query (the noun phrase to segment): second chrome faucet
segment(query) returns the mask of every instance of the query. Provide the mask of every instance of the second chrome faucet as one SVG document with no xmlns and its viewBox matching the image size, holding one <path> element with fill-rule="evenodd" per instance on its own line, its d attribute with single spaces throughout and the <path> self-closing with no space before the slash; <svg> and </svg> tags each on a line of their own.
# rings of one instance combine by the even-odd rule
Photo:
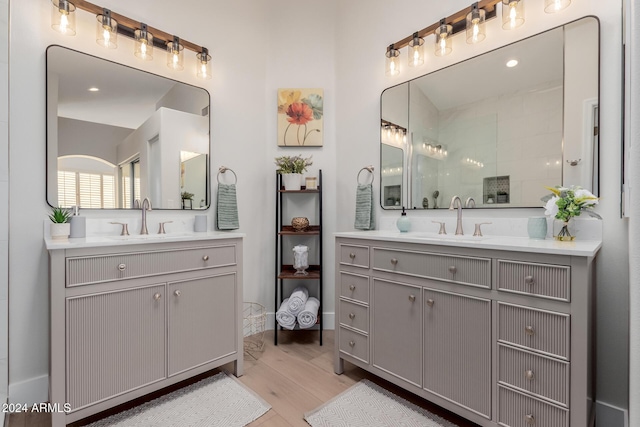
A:
<svg viewBox="0 0 640 427">
<path fill-rule="evenodd" d="M 142 235 L 146 235 L 148 234 L 146 216 L 146 212 L 147 210 L 151 211 L 152 209 L 152 205 L 150 200 L 147 196 L 147 198 L 145 198 L 141 204 L 140 208 L 142 212 L 142 222 L 140 234 Z"/>
</svg>

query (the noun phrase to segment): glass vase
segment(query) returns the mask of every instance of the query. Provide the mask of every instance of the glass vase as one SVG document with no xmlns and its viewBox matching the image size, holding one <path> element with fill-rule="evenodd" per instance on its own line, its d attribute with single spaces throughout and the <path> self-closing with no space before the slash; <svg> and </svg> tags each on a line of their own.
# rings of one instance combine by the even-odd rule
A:
<svg viewBox="0 0 640 427">
<path fill-rule="evenodd" d="M 553 235 L 555 240 L 562 241 L 572 241 L 575 239 L 575 235 L 574 222 L 570 220 L 565 222 L 565 221 L 554 219 L 553 228 Z"/>
</svg>

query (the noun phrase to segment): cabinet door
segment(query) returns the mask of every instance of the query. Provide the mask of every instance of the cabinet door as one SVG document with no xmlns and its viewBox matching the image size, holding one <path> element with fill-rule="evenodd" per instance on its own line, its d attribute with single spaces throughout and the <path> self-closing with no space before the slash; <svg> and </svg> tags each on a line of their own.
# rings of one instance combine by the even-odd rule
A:
<svg viewBox="0 0 640 427">
<path fill-rule="evenodd" d="M 488 300 L 424 288 L 424 389 L 441 396 L 482 415 L 491 418 L 491 302 Z"/>
<path fill-rule="evenodd" d="M 237 305 L 236 292 L 236 277 L 235 273 L 206 277 L 190 280 L 170 283 L 168 299 L 169 313 L 168 325 L 169 347 L 169 376 L 173 375 L 236 352 L 236 338 L 237 334 L 236 309 Z"/>
<path fill-rule="evenodd" d="M 374 279 L 373 284 L 373 315 L 372 336 L 373 364 L 378 368 L 382 369 L 415 385 L 421 386 L 421 367 L 422 329 L 421 320 L 422 316 L 421 295 L 421 288 L 400 283 Z"/>
<path fill-rule="evenodd" d="M 67 401 L 75 411 L 86 406 L 163 379 L 166 375 L 165 370 L 166 340 L 165 327 L 165 284 L 119 291 L 88 295 L 66 299 L 67 345 Z"/>
</svg>

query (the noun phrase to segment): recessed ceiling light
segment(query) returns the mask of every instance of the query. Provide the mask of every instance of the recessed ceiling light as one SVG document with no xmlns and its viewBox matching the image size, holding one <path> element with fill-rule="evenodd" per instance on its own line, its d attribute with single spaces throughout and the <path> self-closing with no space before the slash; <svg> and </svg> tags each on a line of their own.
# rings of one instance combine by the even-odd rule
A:
<svg viewBox="0 0 640 427">
<path fill-rule="evenodd" d="M 512 60 L 507 61 L 506 66 L 510 68 L 515 67 L 517 64 L 518 66 L 518 60 L 514 59 L 510 59 Z"/>
<path fill-rule="evenodd" d="M 91 92 L 96 92 L 100 90 L 98 87 L 91 87 L 87 90 Z"/>
</svg>

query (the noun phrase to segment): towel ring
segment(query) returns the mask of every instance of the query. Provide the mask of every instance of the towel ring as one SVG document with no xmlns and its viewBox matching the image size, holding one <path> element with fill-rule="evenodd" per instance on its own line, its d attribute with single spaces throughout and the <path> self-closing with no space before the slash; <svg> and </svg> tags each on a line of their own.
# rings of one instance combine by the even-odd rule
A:
<svg viewBox="0 0 640 427">
<path fill-rule="evenodd" d="M 224 166 L 221 166 L 217 175 L 217 181 L 220 185 L 220 178 L 219 180 L 220 175 L 228 171 L 232 173 L 234 175 L 235 181 L 233 184 L 236 184 L 237 182 L 237 176 L 235 172 L 231 169 Z"/>
<path fill-rule="evenodd" d="M 371 174 L 371 181 L 370 183 L 372 184 L 374 180 L 374 173 L 373 175 L 374 167 L 371 165 L 364 167 L 358 172 L 357 179 L 357 183 L 360 185 L 365 185 L 360 182 L 360 176 L 362 172 L 366 170 L 367 171 Z"/>
</svg>

